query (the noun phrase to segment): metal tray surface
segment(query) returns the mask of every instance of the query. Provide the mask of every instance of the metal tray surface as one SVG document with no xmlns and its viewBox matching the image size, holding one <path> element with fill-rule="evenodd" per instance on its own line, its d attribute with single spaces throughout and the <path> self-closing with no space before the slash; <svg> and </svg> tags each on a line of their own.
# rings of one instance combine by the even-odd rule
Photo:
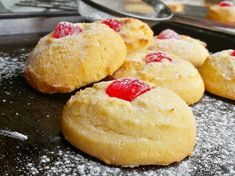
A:
<svg viewBox="0 0 235 176">
<path fill-rule="evenodd" d="M 17 40 L 22 41 L 22 45 L 1 45 L 0 50 L 0 175 L 98 175 L 136 175 L 140 176 L 145 175 L 179 176 L 222 175 L 230 176 L 235 175 L 235 102 L 206 93 L 200 102 L 192 106 L 197 122 L 197 143 L 192 157 L 187 158 L 181 162 L 164 167 L 158 166 L 144 166 L 132 168 L 124 168 L 107 165 L 73 147 L 65 140 L 61 134 L 58 119 L 65 103 L 75 92 L 68 94 L 63 94 L 47 95 L 36 91 L 28 85 L 22 75 L 22 71 L 24 67 L 24 62 L 28 54 L 35 45 L 35 40 L 26 40 L 32 43 L 23 43 L 25 36 L 18 36 Z M 163 22 L 153 27 L 154 31 L 158 32 L 166 28 L 172 28 L 181 33 L 191 35 L 207 42 L 210 51 L 213 52 L 228 48 L 235 48 L 235 41 L 234 36 L 194 28 L 180 24 Z M 37 35 L 37 40 L 42 36 Z M 1 40 L 6 37 L 0 37 Z"/>
</svg>

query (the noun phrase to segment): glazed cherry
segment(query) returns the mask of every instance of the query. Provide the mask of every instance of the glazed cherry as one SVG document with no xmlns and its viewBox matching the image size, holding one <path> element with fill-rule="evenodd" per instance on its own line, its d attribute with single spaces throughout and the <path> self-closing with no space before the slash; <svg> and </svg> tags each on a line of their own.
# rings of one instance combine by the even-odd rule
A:
<svg viewBox="0 0 235 176">
<path fill-rule="evenodd" d="M 233 6 L 232 2 L 228 1 L 221 1 L 219 4 L 220 7 L 229 7 Z"/>
<path fill-rule="evenodd" d="M 137 97 L 142 94 L 152 89 L 151 88 L 151 87 L 143 82 L 139 81 L 138 79 L 132 78 L 123 78 L 117 80 L 112 83 L 107 87 L 106 92 L 110 97 L 114 97 L 128 101 L 132 101 Z"/>
<path fill-rule="evenodd" d="M 111 19 L 106 19 L 101 21 L 101 23 L 105 24 L 114 30 L 114 31 L 119 32 L 121 28 L 122 24 L 117 20 L 113 19 L 109 18 Z"/>
<path fill-rule="evenodd" d="M 157 37 L 157 39 L 180 39 L 180 35 L 174 31 L 170 29 L 165 29 L 167 30 L 163 30 Z"/>
<path fill-rule="evenodd" d="M 168 57 L 165 53 L 161 52 L 153 52 L 155 53 L 151 53 L 146 55 L 144 60 L 147 64 L 153 62 L 162 62 L 164 59 L 170 61 L 168 62 L 172 62 L 172 59 Z"/>
<path fill-rule="evenodd" d="M 230 54 L 231 56 L 235 56 L 235 50 L 233 50 Z"/>
<path fill-rule="evenodd" d="M 52 34 L 52 37 L 55 38 L 60 38 L 70 35 L 82 32 L 83 31 L 81 27 L 77 24 L 75 24 L 67 22 L 61 22 L 57 24 Z"/>
</svg>

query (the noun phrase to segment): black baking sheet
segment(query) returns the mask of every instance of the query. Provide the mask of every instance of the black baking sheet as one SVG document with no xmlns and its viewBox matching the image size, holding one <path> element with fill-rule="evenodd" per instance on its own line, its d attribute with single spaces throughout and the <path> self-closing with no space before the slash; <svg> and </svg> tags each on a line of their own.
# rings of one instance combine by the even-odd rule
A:
<svg viewBox="0 0 235 176">
<path fill-rule="evenodd" d="M 66 142 L 60 132 L 58 119 L 65 103 L 75 92 L 68 94 L 63 94 L 47 95 L 36 91 L 28 85 L 22 75 L 22 71 L 27 54 L 31 51 L 42 34 L 7 36 L 0 36 L 1 44 L 5 39 L 8 45 L 0 44 L 0 175 L 87 175 L 151 175 L 187 176 L 192 175 L 198 176 L 203 175 L 235 175 L 235 108 L 234 101 L 222 98 L 206 93 L 201 101 L 191 107 L 197 119 L 197 144 L 193 156 L 182 161 L 165 167 L 157 166 L 144 166 L 133 168 L 124 168 L 105 165 L 101 162 L 83 153 Z M 213 52 L 229 48 L 235 48 L 235 40 L 233 35 L 225 34 L 201 29 L 170 22 L 163 22 L 153 27 L 154 31 L 157 32 L 170 27 L 180 33 L 193 36 L 207 42 L 210 52 Z M 12 133 L 21 140 L 5 136 L 8 131 L 16 133 Z M 24 140 L 27 135 L 28 140 Z"/>
</svg>

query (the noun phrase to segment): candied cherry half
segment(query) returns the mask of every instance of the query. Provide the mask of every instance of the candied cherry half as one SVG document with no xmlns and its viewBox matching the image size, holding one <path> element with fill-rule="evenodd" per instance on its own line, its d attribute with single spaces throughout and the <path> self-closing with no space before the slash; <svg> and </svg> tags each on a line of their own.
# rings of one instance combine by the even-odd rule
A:
<svg viewBox="0 0 235 176">
<path fill-rule="evenodd" d="M 159 34 L 157 37 L 157 39 L 180 39 L 180 35 L 174 31 L 170 29 L 165 29 L 167 30 L 164 30 L 160 33 Z"/>
<path fill-rule="evenodd" d="M 110 97 L 114 97 L 125 100 L 130 102 L 140 95 L 152 89 L 151 88 L 151 87 L 143 82 L 140 81 L 140 80 L 133 78 L 124 78 L 116 80 L 109 85 L 106 90 L 106 92 Z"/>
<path fill-rule="evenodd" d="M 221 1 L 219 4 L 220 7 L 229 7 L 233 6 L 233 3 L 229 1 Z"/>
<path fill-rule="evenodd" d="M 84 30 L 78 25 L 80 24 L 75 24 L 67 22 L 59 22 L 56 26 L 52 34 L 52 37 L 55 38 L 60 38 L 70 35 L 82 32 Z"/>
<path fill-rule="evenodd" d="M 122 25 L 121 22 L 117 21 L 119 20 L 109 18 L 109 19 L 102 20 L 101 23 L 105 24 L 111 28 L 116 32 L 119 32 L 120 30 Z"/>
<path fill-rule="evenodd" d="M 144 62 L 145 61 L 148 65 L 148 63 L 157 62 L 162 62 L 164 59 L 170 61 L 168 62 L 172 62 L 172 59 L 168 57 L 165 53 L 161 52 L 156 52 L 148 54 L 145 56 Z"/>
<path fill-rule="evenodd" d="M 231 56 L 235 56 L 235 50 L 233 50 L 230 54 Z"/>
</svg>

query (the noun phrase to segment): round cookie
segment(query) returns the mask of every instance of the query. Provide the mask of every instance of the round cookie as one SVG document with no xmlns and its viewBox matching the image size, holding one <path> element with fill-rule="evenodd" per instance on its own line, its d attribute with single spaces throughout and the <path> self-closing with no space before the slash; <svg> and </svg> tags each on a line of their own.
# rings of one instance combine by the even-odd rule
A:
<svg viewBox="0 0 235 176">
<path fill-rule="evenodd" d="M 224 97 L 230 99 L 235 100 L 235 50 L 223 50 L 225 51 L 218 52 L 211 55 L 206 61 L 199 69 L 199 71 L 204 81 L 205 85 L 207 91 L 213 94 Z"/>
<path fill-rule="evenodd" d="M 201 66 L 209 55 L 208 51 L 205 47 L 206 43 L 199 41 L 201 40 L 194 39 L 188 36 L 182 35 L 180 35 L 173 31 L 169 29 L 165 29 L 167 30 L 162 31 L 159 35 L 155 37 L 153 43 L 149 48 L 151 50 L 158 50 L 165 51 L 172 54 L 177 56 L 190 62 L 196 67 L 197 67 Z"/>
<path fill-rule="evenodd" d="M 126 57 L 126 47 L 120 36 L 104 24 L 90 23 L 82 23 L 74 24 L 66 22 L 61 22 L 56 27 L 54 31 L 40 40 L 34 50 L 30 54 L 26 63 L 26 67 L 24 73 L 28 83 L 41 92 L 52 94 L 53 93 L 66 93 L 86 85 L 100 80 L 111 74 L 122 65 Z"/>
<path fill-rule="evenodd" d="M 186 157 L 191 155 L 193 151 L 195 143 L 196 129 L 195 120 L 192 112 L 185 102 L 173 92 L 167 89 L 158 87 L 151 89 L 148 85 L 133 78 L 126 78 L 108 82 L 101 82 L 96 84 L 91 88 L 87 88 L 79 92 L 68 101 L 64 108 L 61 119 L 62 132 L 67 140 L 74 146 L 82 151 L 95 157 L 103 161 L 108 164 L 126 166 L 151 165 L 167 165 L 174 162 L 178 162 Z"/>
<path fill-rule="evenodd" d="M 125 43 L 127 48 L 128 53 L 130 53 L 141 50 L 147 49 L 152 42 L 153 40 L 153 32 L 149 26 L 145 23 L 137 19 L 131 18 L 110 18 L 112 19 L 107 19 L 100 21 L 98 21 L 107 25 L 114 30 L 121 36 Z"/>
<path fill-rule="evenodd" d="M 170 89 L 182 98 L 188 104 L 192 104 L 197 102 L 201 99 L 203 95 L 205 90 L 203 81 L 200 75 L 195 67 L 189 62 L 185 60 L 177 58 L 165 52 L 157 51 L 145 50 L 147 51 L 143 51 L 137 52 L 131 55 L 128 55 L 127 59 L 121 67 L 113 74 L 113 78 L 116 79 L 126 77 L 134 77 L 142 80 L 147 83 L 158 87 L 158 86 Z"/>
<path fill-rule="evenodd" d="M 214 5 L 209 7 L 208 10 L 207 18 L 223 23 L 228 24 L 235 26 L 235 6 L 234 2 L 228 1 L 223 1 L 218 4 L 219 5 Z"/>
</svg>

